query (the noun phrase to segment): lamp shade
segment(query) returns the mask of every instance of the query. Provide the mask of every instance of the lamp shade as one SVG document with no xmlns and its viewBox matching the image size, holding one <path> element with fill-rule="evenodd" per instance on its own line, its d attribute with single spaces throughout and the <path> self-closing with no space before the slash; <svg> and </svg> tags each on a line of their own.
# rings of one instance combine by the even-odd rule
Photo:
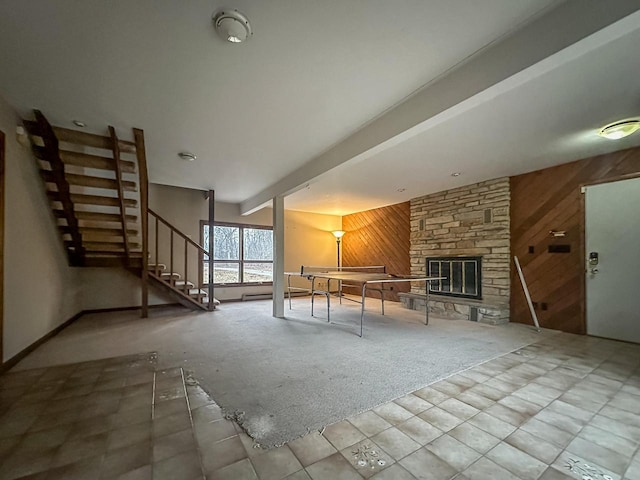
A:
<svg viewBox="0 0 640 480">
<path fill-rule="evenodd" d="M 335 239 L 339 239 L 347 232 L 340 230 L 330 232 L 337 238 Z"/>
</svg>

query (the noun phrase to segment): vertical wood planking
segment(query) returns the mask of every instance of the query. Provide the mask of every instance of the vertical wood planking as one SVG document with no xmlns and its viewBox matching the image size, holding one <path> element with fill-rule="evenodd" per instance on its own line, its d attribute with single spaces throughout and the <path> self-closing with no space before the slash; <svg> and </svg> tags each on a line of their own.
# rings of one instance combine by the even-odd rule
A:
<svg viewBox="0 0 640 480">
<path fill-rule="evenodd" d="M 511 177 L 511 254 L 519 257 L 534 302 L 538 304 L 537 312 L 541 327 L 550 328 L 581 334 L 586 333 L 585 314 L 584 272 L 585 266 L 584 237 L 584 211 L 581 186 L 640 173 L 640 148 L 634 148 L 594 157 L 522 175 Z M 513 288 L 511 298 L 511 321 L 532 324 L 523 292 L 518 288 Z M 555 244 L 571 245 L 571 253 L 548 253 L 548 247 Z M 564 230 L 567 236 L 555 238 L 549 235 L 551 230 Z M 519 282 L 512 267 L 512 284 Z M 529 253 L 529 246 L 534 248 L 534 253 Z M 542 311 L 543 302 L 548 309 Z"/>
<path fill-rule="evenodd" d="M 346 233 L 342 240 L 342 266 L 385 265 L 389 274 L 407 275 L 411 273 L 409 252 L 410 248 L 410 202 L 402 203 L 349 215 L 342 217 L 342 228 Z M 410 292 L 410 284 L 400 283 L 393 285 L 395 293 L 386 295 L 385 299 L 399 301 L 397 292 Z M 368 296 L 379 298 L 379 294 L 375 292 L 368 292 Z M 346 293 L 360 294 L 359 292 L 345 288 Z"/>
</svg>

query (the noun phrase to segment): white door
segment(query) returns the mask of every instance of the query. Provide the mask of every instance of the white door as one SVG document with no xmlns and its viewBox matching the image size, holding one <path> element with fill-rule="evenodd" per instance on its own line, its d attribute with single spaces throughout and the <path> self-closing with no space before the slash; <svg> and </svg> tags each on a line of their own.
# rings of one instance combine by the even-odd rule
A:
<svg viewBox="0 0 640 480">
<path fill-rule="evenodd" d="M 586 311 L 587 333 L 591 335 L 640 343 L 640 177 L 587 187 L 585 192 L 586 218 Z"/>
</svg>

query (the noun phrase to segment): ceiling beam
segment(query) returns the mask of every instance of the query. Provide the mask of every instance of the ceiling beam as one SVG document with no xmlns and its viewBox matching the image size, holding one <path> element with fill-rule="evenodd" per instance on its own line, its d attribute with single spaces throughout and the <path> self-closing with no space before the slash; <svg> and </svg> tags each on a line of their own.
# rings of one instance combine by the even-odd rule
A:
<svg viewBox="0 0 640 480">
<path fill-rule="evenodd" d="M 490 44 L 436 79 L 397 105 L 391 108 L 354 133 L 272 185 L 239 204 L 243 216 L 265 207 L 275 196 L 291 194 L 325 173 L 347 162 L 363 160 L 412 137 L 452 117 L 562 64 L 637 28 L 640 6 L 640 1 L 616 2 L 604 2 L 596 0 L 568 0 L 512 33 Z M 593 35 L 614 24 L 605 34 Z M 581 42 L 580 48 L 569 48 Z"/>
</svg>

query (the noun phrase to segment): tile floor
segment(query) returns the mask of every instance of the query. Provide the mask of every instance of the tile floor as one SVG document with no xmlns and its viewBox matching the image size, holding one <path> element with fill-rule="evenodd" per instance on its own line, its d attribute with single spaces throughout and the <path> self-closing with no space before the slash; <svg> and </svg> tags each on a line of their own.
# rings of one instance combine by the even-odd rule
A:
<svg viewBox="0 0 640 480">
<path fill-rule="evenodd" d="M 8 373 L 0 378 L 0 435 L 0 479 L 104 479 L 315 480 L 369 479 L 382 480 L 444 479 L 581 480 L 640 480 L 640 346 L 575 335 L 560 334 L 455 375 L 390 402 L 273 449 L 261 449 L 234 423 L 225 419 L 219 407 L 181 368 L 157 369 L 154 353 Z"/>
</svg>

